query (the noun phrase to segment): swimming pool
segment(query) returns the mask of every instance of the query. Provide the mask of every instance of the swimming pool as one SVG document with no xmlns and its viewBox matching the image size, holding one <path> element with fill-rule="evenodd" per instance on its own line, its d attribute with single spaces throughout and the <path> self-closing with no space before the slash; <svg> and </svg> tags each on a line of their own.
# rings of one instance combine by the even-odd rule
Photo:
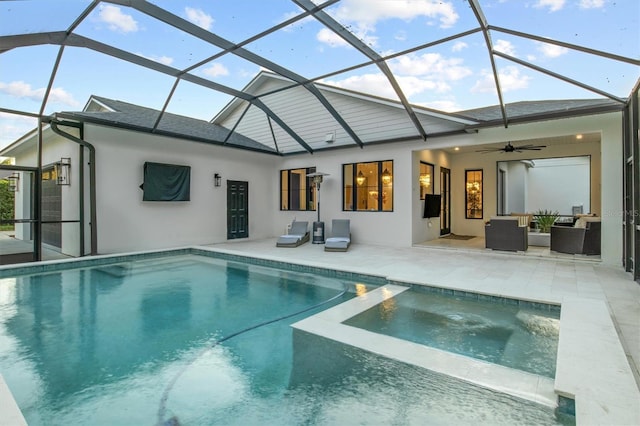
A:
<svg viewBox="0 0 640 426">
<path fill-rule="evenodd" d="M 0 278 L 0 370 L 30 425 L 117 424 L 153 424 L 175 417 L 182 424 L 349 424 L 356 421 L 363 424 L 459 423 L 512 424 L 516 423 L 563 424 L 573 420 L 555 416 L 553 409 L 478 387 L 350 346 L 292 329 L 289 324 L 378 287 L 381 283 L 372 276 L 368 282 L 324 270 L 329 276 L 222 259 L 183 253 L 102 264 L 80 263 L 84 267 L 51 271 Z M 245 329 L 249 330 L 217 345 L 220 339 Z M 319 369 L 323 362 L 335 360 L 328 371 Z M 270 321 L 300 311 L 305 313 L 275 322 Z M 258 323 L 269 323 L 263 327 L 251 328 Z M 328 306 L 316 306 L 330 299 Z"/>
<path fill-rule="evenodd" d="M 345 324 L 427 345 L 436 348 L 516 369 L 553 378 L 555 373 L 560 323 L 560 307 L 537 303 L 528 303 L 496 298 L 479 299 L 477 295 L 461 292 L 456 296 L 448 294 L 414 286 L 412 290 L 400 294 L 347 320 Z"/>
</svg>

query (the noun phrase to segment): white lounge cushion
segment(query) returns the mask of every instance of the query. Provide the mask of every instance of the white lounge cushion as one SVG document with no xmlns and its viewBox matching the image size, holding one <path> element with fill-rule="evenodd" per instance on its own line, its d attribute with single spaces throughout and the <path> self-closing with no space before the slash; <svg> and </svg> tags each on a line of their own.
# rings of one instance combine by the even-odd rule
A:
<svg viewBox="0 0 640 426">
<path fill-rule="evenodd" d="M 288 234 L 287 235 L 283 235 L 278 238 L 278 242 L 293 243 L 297 241 L 298 241 L 304 237 L 304 235 Z"/>
<path fill-rule="evenodd" d="M 331 237 L 326 239 L 326 242 L 350 242 L 350 238 L 342 237 Z"/>
</svg>

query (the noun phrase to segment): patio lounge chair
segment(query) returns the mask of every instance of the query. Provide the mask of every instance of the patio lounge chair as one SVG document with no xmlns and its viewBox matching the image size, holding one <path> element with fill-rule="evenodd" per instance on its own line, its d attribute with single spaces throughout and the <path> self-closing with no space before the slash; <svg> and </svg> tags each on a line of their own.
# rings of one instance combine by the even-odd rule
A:
<svg viewBox="0 0 640 426">
<path fill-rule="evenodd" d="M 325 251 L 338 251 L 342 252 L 347 251 L 351 243 L 350 223 L 350 219 L 333 219 L 332 222 L 331 236 L 325 240 Z"/>
<path fill-rule="evenodd" d="M 601 226 L 600 217 L 586 217 L 577 219 L 574 227 L 560 226 L 551 226 L 550 250 L 562 253 L 572 254 L 597 255 L 601 255 Z"/>
<path fill-rule="evenodd" d="M 519 225 L 519 218 L 512 216 L 491 217 L 489 223 L 485 225 L 485 247 L 495 250 L 516 251 L 526 251 L 528 248 L 528 225 Z"/>
<path fill-rule="evenodd" d="M 294 220 L 289 230 L 289 234 L 282 235 L 277 239 L 276 246 L 279 247 L 297 247 L 304 243 L 309 241 L 310 235 L 308 228 L 308 221 L 296 221 Z"/>
</svg>

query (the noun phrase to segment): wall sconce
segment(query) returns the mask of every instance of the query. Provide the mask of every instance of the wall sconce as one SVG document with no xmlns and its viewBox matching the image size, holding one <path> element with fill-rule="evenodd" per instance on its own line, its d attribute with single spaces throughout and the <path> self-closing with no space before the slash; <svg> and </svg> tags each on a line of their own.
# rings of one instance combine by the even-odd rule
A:
<svg viewBox="0 0 640 426">
<path fill-rule="evenodd" d="M 356 179 L 357 185 L 359 186 L 363 185 L 366 179 L 362 171 L 359 171 L 357 176 Z"/>
<path fill-rule="evenodd" d="M 19 190 L 19 183 L 20 177 L 19 173 L 16 172 L 6 178 L 8 181 L 8 188 L 9 192 L 18 192 Z"/>
<path fill-rule="evenodd" d="M 57 185 L 66 185 L 64 186 L 70 185 L 70 170 L 71 162 L 70 158 L 61 158 L 60 162 L 56 162 L 54 166 L 57 178 L 56 179 Z"/>
<path fill-rule="evenodd" d="M 221 179 L 222 179 L 220 174 L 219 173 L 215 173 L 214 176 L 214 186 L 216 187 L 220 187 L 221 185 Z"/>
<path fill-rule="evenodd" d="M 334 132 L 330 132 L 332 133 L 327 133 L 325 136 L 325 142 L 328 143 L 332 143 L 335 141 L 335 137 L 336 137 Z"/>
<path fill-rule="evenodd" d="M 382 174 L 382 180 L 383 184 L 390 184 L 392 179 L 392 176 L 388 170 L 388 169 L 385 168 Z"/>
</svg>

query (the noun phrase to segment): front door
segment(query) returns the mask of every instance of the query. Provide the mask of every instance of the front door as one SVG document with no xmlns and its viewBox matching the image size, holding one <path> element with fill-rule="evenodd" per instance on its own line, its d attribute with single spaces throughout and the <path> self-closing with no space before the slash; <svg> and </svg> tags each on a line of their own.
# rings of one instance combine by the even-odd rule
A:
<svg viewBox="0 0 640 426">
<path fill-rule="evenodd" d="M 244 181 L 233 181 L 229 180 L 227 183 L 227 239 L 247 238 L 249 236 L 248 229 L 248 182 Z"/>
<path fill-rule="evenodd" d="M 440 182 L 441 204 L 441 216 L 440 214 L 441 222 L 441 226 L 440 235 L 445 235 L 451 233 L 450 226 L 450 169 L 442 167 L 440 169 Z"/>
</svg>

